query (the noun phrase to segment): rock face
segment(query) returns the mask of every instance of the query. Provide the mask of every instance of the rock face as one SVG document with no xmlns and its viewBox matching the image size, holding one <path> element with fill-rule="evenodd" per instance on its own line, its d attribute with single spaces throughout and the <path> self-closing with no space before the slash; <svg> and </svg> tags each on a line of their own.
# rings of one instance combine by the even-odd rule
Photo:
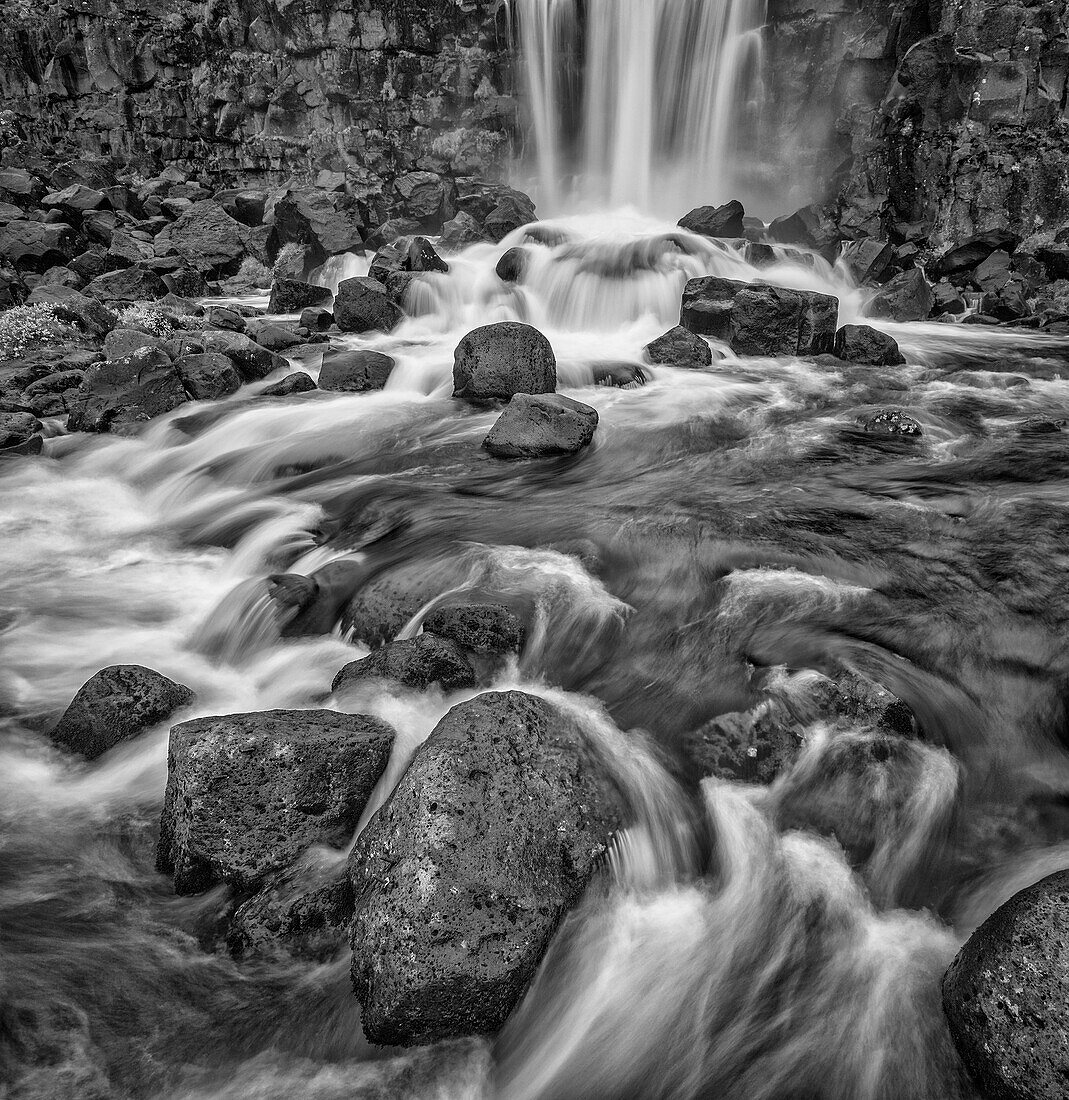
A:
<svg viewBox="0 0 1069 1100">
<path fill-rule="evenodd" d="M 507 321 L 481 327 L 466 334 L 456 348 L 453 368 L 454 396 L 475 400 L 508 399 L 517 394 L 534 394 L 553 393 L 556 388 L 556 361 L 551 345 L 544 335 L 531 326 L 517 322 Z"/>
<path fill-rule="evenodd" d="M 520 393 L 514 396 L 486 436 L 483 445 L 491 454 L 501 458 L 529 458 L 577 453 L 592 441 L 598 422 L 598 412 L 589 406 L 558 394 L 534 394 Z"/>
<path fill-rule="evenodd" d="M 386 679 L 417 690 L 423 690 L 436 683 L 445 691 L 475 686 L 475 676 L 471 665 L 453 642 L 430 634 L 422 634 L 413 639 L 395 640 L 374 651 L 367 657 L 344 666 L 334 678 L 332 692 L 342 692 L 353 685 L 369 680 Z"/>
<path fill-rule="evenodd" d="M 1069 971 L 1069 871 L 1061 870 L 1015 894 L 974 932 L 947 971 L 943 981 L 943 1005 L 953 1039 L 964 1064 L 984 1096 L 1008 1100 L 1059 1100 L 1066 1095 L 1066 1058 L 1065 1021 L 1069 1008 L 1065 982 Z"/>
<path fill-rule="evenodd" d="M 395 792 L 362 833 L 349 864 L 357 910 L 352 928 L 354 987 L 363 1008 L 365 1033 L 374 1043 L 411 1044 L 498 1030 L 526 989 L 561 917 L 579 898 L 609 840 L 626 816 L 623 800 L 582 735 L 567 716 L 542 699 L 516 691 L 484 694 L 453 708 L 418 751 Z"/>
<path fill-rule="evenodd" d="M 157 863 L 160 871 L 173 874 L 177 894 L 199 893 L 222 881 L 241 891 L 253 889 L 312 844 L 344 845 L 351 836 L 366 802 L 386 766 L 394 736 L 392 728 L 375 718 L 324 711 L 277 711 L 198 719 L 171 729 L 167 782 Z"/>
<path fill-rule="evenodd" d="M 191 690 L 153 670 L 139 665 L 116 665 L 100 670 L 82 686 L 50 734 L 53 741 L 92 760 L 124 741 L 130 740 L 145 730 L 167 719 L 178 709 L 191 705 L 196 697 Z"/>
</svg>

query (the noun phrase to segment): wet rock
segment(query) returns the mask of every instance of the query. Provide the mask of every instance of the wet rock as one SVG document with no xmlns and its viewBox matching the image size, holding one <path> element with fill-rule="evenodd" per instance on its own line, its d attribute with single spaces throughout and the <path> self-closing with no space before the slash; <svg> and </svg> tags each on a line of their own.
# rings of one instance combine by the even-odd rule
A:
<svg viewBox="0 0 1069 1100">
<path fill-rule="evenodd" d="M 592 363 L 594 385 L 621 388 L 637 388 L 646 384 L 648 380 L 646 372 L 639 366 L 633 363 L 622 362 Z"/>
<path fill-rule="evenodd" d="M 590 744 L 568 716 L 545 700 L 516 691 L 484 694 L 453 708 L 419 749 L 395 792 L 362 833 L 349 863 L 356 904 L 352 933 L 354 987 L 363 1008 L 365 1033 L 373 1043 L 418 1044 L 448 1037 L 497 1031 L 524 993 L 562 916 L 580 897 L 611 837 L 626 817 L 625 803 Z"/>
<path fill-rule="evenodd" d="M 249 337 L 262 347 L 270 351 L 279 352 L 309 343 L 309 337 L 298 330 L 299 326 L 292 322 L 275 322 L 252 317 L 247 323 L 246 331 Z"/>
<path fill-rule="evenodd" d="M 40 453 L 42 448 L 42 438 L 38 433 L 41 427 L 34 414 L 23 412 L 0 412 L 0 452 L 6 455 L 17 454 L 23 455 Z"/>
<path fill-rule="evenodd" d="M 450 267 L 437 253 L 427 238 L 420 236 L 413 237 L 400 237 L 384 246 L 376 255 L 369 269 L 369 277 L 386 285 L 388 276 L 396 272 L 420 273 L 427 272 L 436 272 L 447 273 Z"/>
<path fill-rule="evenodd" d="M 64 416 L 69 413 L 84 377 L 84 370 L 67 370 L 55 373 L 38 380 L 25 387 L 24 396 L 36 417 Z"/>
<path fill-rule="evenodd" d="M 914 268 L 898 274 L 880 290 L 868 304 L 868 313 L 875 318 L 884 318 L 897 321 L 913 321 L 926 319 L 931 313 L 935 300 L 932 289 L 920 268 Z"/>
<path fill-rule="evenodd" d="M 888 270 L 894 258 L 894 250 L 888 242 L 865 238 L 845 243 L 840 251 L 840 260 L 852 274 L 856 282 L 860 285 L 876 283 Z"/>
<path fill-rule="evenodd" d="M 195 696 L 192 690 L 149 668 L 137 665 L 115 665 L 100 670 L 82 686 L 50 734 L 55 743 L 90 760 L 95 759 L 118 744 L 132 739 L 148 729 L 166 720 L 178 710 L 194 703 Z"/>
<path fill-rule="evenodd" d="M 767 228 L 768 238 L 779 243 L 799 245 L 826 255 L 834 256 L 834 249 L 838 242 L 838 230 L 827 209 L 814 203 L 798 210 L 792 214 L 774 219 Z"/>
<path fill-rule="evenodd" d="M 497 243 L 513 232 L 535 220 L 535 206 L 528 197 L 518 192 L 512 192 L 501 200 L 487 216 L 483 223 L 484 231 L 492 242 Z"/>
<path fill-rule="evenodd" d="M 903 364 L 905 360 L 896 341 L 888 335 L 866 325 L 845 325 L 836 332 L 833 354 L 838 358 L 848 362 L 887 366 Z"/>
<path fill-rule="evenodd" d="M 423 621 L 423 627 L 426 632 L 451 641 L 467 650 L 480 655 L 498 655 L 522 651 L 526 634 L 523 624 L 515 612 L 502 604 L 477 604 L 444 605 L 433 610 Z"/>
<path fill-rule="evenodd" d="M 74 255 L 74 233 L 70 225 L 63 223 L 51 223 L 23 220 L 13 220 L 0 225 L 0 256 L 4 257 L 20 271 L 43 272 L 56 265 L 62 265 Z"/>
<path fill-rule="evenodd" d="M 994 252 L 1000 250 L 1008 252 L 1014 251 L 1019 243 L 1019 238 L 1006 229 L 998 229 L 976 235 L 943 253 L 929 268 L 933 278 L 955 277 L 971 270 L 984 261 Z"/>
<path fill-rule="evenodd" d="M 516 394 L 532 394 L 553 393 L 556 388 L 556 361 L 550 342 L 536 329 L 523 323 L 507 321 L 480 327 L 466 334 L 456 348 L 453 367 L 454 396 L 474 400 L 507 399 Z"/>
<path fill-rule="evenodd" d="M 342 629 L 351 629 L 354 640 L 372 647 L 380 646 L 393 640 L 424 604 L 453 582 L 452 578 L 439 577 L 423 563 L 415 563 L 387 571 L 370 580 L 355 593 L 342 616 Z"/>
<path fill-rule="evenodd" d="M 299 313 L 308 307 L 329 306 L 334 298 L 329 288 L 290 279 L 276 279 L 272 285 L 268 312 L 274 314 L 286 314 Z"/>
<path fill-rule="evenodd" d="M 476 219 L 466 212 L 460 210 L 455 217 L 444 223 L 441 234 L 438 239 L 438 248 L 445 252 L 457 252 L 473 244 L 485 242 L 488 238 L 481 225 Z"/>
<path fill-rule="evenodd" d="M 311 333 L 322 333 L 330 329 L 334 323 L 334 314 L 329 308 L 313 306 L 302 310 L 299 321 L 300 327 Z"/>
<path fill-rule="evenodd" d="M 491 428 L 483 443 L 484 448 L 498 458 L 530 458 L 577 453 L 592 441 L 598 422 L 598 412 L 589 406 L 558 394 L 535 394 L 519 393 L 514 396 Z"/>
<path fill-rule="evenodd" d="M 729 343 L 732 349 L 739 355 L 774 356 L 813 355 L 831 351 L 834 344 L 839 301 L 833 296 L 811 292 L 797 291 L 761 284 L 749 284 L 736 294 L 732 308 Z"/>
<path fill-rule="evenodd" d="M 334 314 L 338 328 L 345 332 L 392 331 L 403 318 L 403 312 L 387 295 L 386 286 L 371 278 L 357 277 L 341 281 L 334 303 Z"/>
<path fill-rule="evenodd" d="M 506 250 L 499 259 L 495 267 L 495 272 L 503 282 L 518 283 L 522 281 L 530 259 L 527 250 L 521 246 L 515 246 Z"/>
<path fill-rule="evenodd" d="M 647 359 L 651 364 L 690 368 L 699 368 L 712 365 L 712 352 L 707 342 L 682 324 L 673 328 L 645 346 L 644 351 Z"/>
<path fill-rule="evenodd" d="M 954 316 L 964 314 L 966 307 L 966 303 L 957 288 L 947 281 L 941 281 L 933 286 L 933 313 L 937 315 L 946 314 Z"/>
<path fill-rule="evenodd" d="M 164 297 L 168 292 L 168 288 L 158 274 L 138 267 L 130 267 L 104 273 L 85 286 L 84 294 L 106 303 L 130 303 L 142 301 L 154 301 Z"/>
<path fill-rule="evenodd" d="M 166 354 L 156 349 L 144 348 L 120 359 L 91 365 L 86 371 L 68 418 L 68 428 L 72 431 L 108 432 L 142 423 L 176 408 L 188 400 L 181 376 Z"/>
<path fill-rule="evenodd" d="M 262 379 L 274 372 L 288 366 L 287 359 L 259 345 L 246 335 L 227 331 L 208 331 L 203 334 L 204 352 L 224 355 L 234 362 L 245 381 L 253 381 Z"/>
<path fill-rule="evenodd" d="M 749 711 L 722 715 L 707 723 L 688 739 L 688 754 L 696 762 L 700 776 L 709 775 L 734 782 L 769 784 L 794 762 L 804 743 L 805 727 L 788 709 L 778 702 L 769 701 Z"/>
<path fill-rule="evenodd" d="M 369 234 L 366 242 L 377 247 L 390 243 L 402 237 L 409 237 L 419 234 L 421 227 L 420 222 L 416 219 L 401 217 L 389 218 Z"/>
<path fill-rule="evenodd" d="M 719 207 L 705 206 L 694 209 L 679 220 L 678 225 L 689 231 L 713 238 L 742 238 L 745 229 L 744 222 L 745 211 L 741 202 L 733 200 Z"/>
<path fill-rule="evenodd" d="M 120 327 L 112 330 L 104 339 L 103 351 L 107 359 L 112 360 L 122 358 L 144 348 L 156 349 L 166 352 L 165 343 L 161 338 L 153 336 L 136 329 Z"/>
<path fill-rule="evenodd" d="M 167 781 L 157 862 L 159 871 L 173 874 L 177 894 L 199 893 L 222 881 L 241 891 L 250 890 L 289 864 L 305 849 L 317 843 L 340 848 L 348 842 L 371 793 L 387 763 L 394 736 L 393 730 L 375 717 L 322 711 L 273 711 L 197 719 L 171 729 Z"/>
<path fill-rule="evenodd" d="M 238 310 L 223 306 L 212 306 L 204 313 L 205 325 L 209 328 L 240 333 L 244 333 L 247 327 L 245 318 Z"/>
<path fill-rule="evenodd" d="M 246 257 L 256 252 L 251 230 L 233 218 L 212 199 L 203 199 L 192 204 L 162 233 L 156 238 L 156 251 L 161 255 L 171 252 L 180 258 L 183 266 L 216 277 L 235 274 Z"/>
<path fill-rule="evenodd" d="M 277 613 L 276 617 L 280 632 L 284 636 L 288 625 L 297 617 L 311 608 L 319 596 L 319 584 L 313 577 L 300 574 L 274 574 L 266 578 L 267 593 Z"/>
<path fill-rule="evenodd" d="M 881 410 L 864 421 L 864 432 L 881 435 L 920 437 L 923 433 L 923 429 L 917 420 L 898 410 Z"/>
<path fill-rule="evenodd" d="M 476 682 L 473 668 L 458 646 L 451 641 L 426 633 L 411 639 L 391 641 L 365 658 L 348 664 L 337 673 L 332 684 L 332 693 L 342 693 L 354 686 L 370 680 L 388 680 L 416 690 L 425 690 L 433 684 L 439 685 L 443 691 L 474 687 Z"/>
<path fill-rule="evenodd" d="M 300 189 L 289 191 L 275 203 L 273 210 L 273 224 L 268 244 L 269 254 L 274 256 L 289 242 L 306 248 L 305 271 L 320 265 L 330 256 L 351 252 L 363 253 L 362 220 L 357 199 L 343 193 L 333 193 L 311 189 Z"/>
<path fill-rule="evenodd" d="M 395 365 L 394 360 L 389 355 L 367 350 L 329 349 L 324 355 L 318 382 L 319 389 L 327 391 L 359 393 L 382 389 L 387 383 Z"/>
<path fill-rule="evenodd" d="M 683 293 L 681 307 L 680 326 L 697 335 L 709 336 L 726 342 L 730 339 L 732 319 L 735 299 L 745 283 L 713 276 L 688 280 Z"/>
<path fill-rule="evenodd" d="M 242 387 L 242 378 L 234 364 L 227 356 L 215 352 L 181 357 L 174 364 L 191 398 L 198 400 L 217 400 L 237 392 Z"/>
<path fill-rule="evenodd" d="M 1067 1010 L 1065 984 L 1069 966 L 1069 871 L 1061 870 L 1020 891 L 991 915 L 971 936 L 944 975 L 942 990 L 944 1011 L 957 1049 L 970 1075 L 985 1097 L 1027 1100 L 1061 1100 L 1066 1094 L 1064 1022 Z"/>
<path fill-rule="evenodd" d="M 276 397 L 283 397 L 311 391 L 318 389 L 315 382 L 306 372 L 293 372 L 277 382 L 264 388 L 261 392 L 261 396 Z"/>
</svg>

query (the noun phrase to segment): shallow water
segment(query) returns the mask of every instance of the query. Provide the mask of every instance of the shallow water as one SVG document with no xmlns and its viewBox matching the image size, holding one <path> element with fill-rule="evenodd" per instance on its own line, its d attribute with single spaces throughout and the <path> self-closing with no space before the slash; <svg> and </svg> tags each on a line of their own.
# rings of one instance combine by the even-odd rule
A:
<svg viewBox="0 0 1069 1100">
<path fill-rule="evenodd" d="M 1069 435 L 1020 431 L 1026 417 L 1069 417 L 1069 343 L 1027 332 L 938 325 L 881 326 L 898 338 L 909 362 L 893 369 L 723 356 L 703 372 L 644 366 L 647 384 L 621 390 L 592 384 L 600 363 L 642 364 L 642 345 L 675 323 L 684 280 L 697 274 L 756 277 L 735 251 L 627 213 L 560 221 L 501 243 L 473 247 L 412 294 L 413 316 L 392 334 L 344 341 L 389 352 L 399 363 L 383 393 L 256 400 L 254 386 L 215 406 L 187 406 L 128 438 L 52 435 L 41 458 L 10 460 L 0 472 L 0 619 L 5 660 L 0 675 L 0 1085 L 13 1097 L 679 1097 L 948 1097 L 962 1089 L 937 1002 L 940 976 L 963 936 L 1018 887 L 1063 863 L 1069 832 L 1065 811 Z M 325 705 L 376 712 L 401 733 L 379 800 L 437 721 L 464 694 L 376 695 L 327 700 L 333 674 L 360 653 L 341 633 L 285 639 L 257 596 L 256 581 L 273 572 L 311 573 L 330 565 L 350 588 L 395 563 L 420 563 L 439 593 L 473 590 L 529 607 L 536 629 L 521 661 L 497 678 L 568 705 L 611 758 L 637 815 L 584 904 L 567 921 L 529 996 L 499 1037 L 407 1052 L 379 1051 L 364 1042 L 343 956 L 327 964 L 239 964 L 202 948 L 227 901 L 221 892 L 177 899 L 152 864 L 166 769 L 165 726 L 86 765 L 53 749 L 42 733 L 93 671 L 116 661 L 147 664 L 196 690 L 195 715 Z M 791 688 L 779 668 L 829 670 L 839 661 L 874 677 L 911 705 L 924 738 L 858 772 L 872 733 L 814 728 L 799 763 L 769 790 L 698 780 L 680 754 L 681 739 L 711 717 Z M 598 408 L 596 443 L 577 459 L 502 464 L 478 446 L 496 414 L 451 399 L 452 348 L 473 326 L 511 317 L 542 327 L 558 354 L 561 391 Z M 842 322 L 863 316 L 864 296 L 841 271 L 795 254 L 760 277 L 840 295 Z M 921 440 L 880 439 L 858 430 L 865 415 L 886 406 L 906 408 L 925 428 Z M 507 287 L 492 272 L 505 248 L 526 241 L 532 256 L 523 285 Z M 836 845 L 836 836 L 866 835 L 863 854 Z M 316 353 L 295 364 L 316 375 Z"/>
</svg>

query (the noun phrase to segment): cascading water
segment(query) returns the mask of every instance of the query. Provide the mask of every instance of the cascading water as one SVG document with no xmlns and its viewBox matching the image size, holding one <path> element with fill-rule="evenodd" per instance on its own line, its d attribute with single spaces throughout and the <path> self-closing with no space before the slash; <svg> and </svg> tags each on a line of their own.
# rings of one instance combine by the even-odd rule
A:
<svg viewBox="0 0 1069 1100">
<path fill-rule="evenodd" d="M 555 208 L 575 197 L 588 204 L 634 205 L 644 210 L 679 211 L 700 203 L 725 202 L 746 184 L 747 154 L 758 138 L 763 94 L 763 52 L 760 28 L 765 20 L 766 0 L 537 0 L 510 0 L 515 37 L 524 62 L 525 90 L 543 205 Z M 567 178 L 575 178 L 574 195 Z"/>
</svg>

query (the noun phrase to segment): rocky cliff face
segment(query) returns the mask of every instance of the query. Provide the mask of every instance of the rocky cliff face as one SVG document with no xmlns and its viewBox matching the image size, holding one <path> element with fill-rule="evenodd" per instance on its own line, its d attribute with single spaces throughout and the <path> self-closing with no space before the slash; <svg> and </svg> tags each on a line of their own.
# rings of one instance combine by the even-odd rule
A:
<svg viewBox="0 0 1069 1100">
<path fill-rule="evenodd" d="M 0 140 L 22 137 L 49 149 L 109 156 L 152 175 L 167 164 L 210 176 L 213 182 L 274 183 L 293 177 L 320 179 L 325 186 L 373 186 L 414 170 L 450 175 L 488 174 L 507 157 L 515 112 L 509 95 L 506 27 L 497 0 L 442 0 L 434 4 L 412 0 L 67 0 L 31 6 L 28 0 L 6 0 L 0 7 Z"/>
</svg>

